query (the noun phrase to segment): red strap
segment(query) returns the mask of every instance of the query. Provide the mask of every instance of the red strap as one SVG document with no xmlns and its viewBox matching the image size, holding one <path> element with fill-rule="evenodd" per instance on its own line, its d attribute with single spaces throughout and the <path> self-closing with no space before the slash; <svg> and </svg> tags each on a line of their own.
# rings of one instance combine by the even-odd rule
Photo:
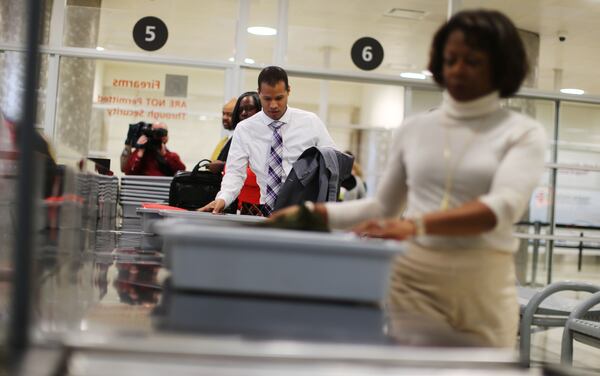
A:
<svg viewBox="0 0 600 376">
<path fill-rule="evenodd" d="M 142 208 L 153 209 L 171 210 L 178 211 L 187 211 L 184 209 L 180 208 L 163 204 L 153 203 L 142 203 Z"/>
</svg>

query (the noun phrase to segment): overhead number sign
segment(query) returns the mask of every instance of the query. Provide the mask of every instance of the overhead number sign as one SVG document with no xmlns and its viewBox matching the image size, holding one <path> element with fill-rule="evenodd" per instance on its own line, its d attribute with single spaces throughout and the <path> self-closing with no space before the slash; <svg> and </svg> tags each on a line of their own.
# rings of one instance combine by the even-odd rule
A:
<svg viewBox="0 0 600 376">
<path fill-rule="evenodd" d="M 364 37 L 357 40 L 353 45 L 351 49 L 351 57 L 354 64 L 359 68 L 363 70 L 372 70 L 378 67 L 383 62 L 384 52 L 382 45 L 375 39 L 370 37 Z"/>
<path fill-rule="evenodd" d="M 155 51 L 161 48 L 166 44 L 168 37 L 168 30 L 166 25 L 160 18 L 149 16 L 140 19 L 135 25 L 133 29 L 133 38 L 137 46 L 147 51 Z"/>
</svg>

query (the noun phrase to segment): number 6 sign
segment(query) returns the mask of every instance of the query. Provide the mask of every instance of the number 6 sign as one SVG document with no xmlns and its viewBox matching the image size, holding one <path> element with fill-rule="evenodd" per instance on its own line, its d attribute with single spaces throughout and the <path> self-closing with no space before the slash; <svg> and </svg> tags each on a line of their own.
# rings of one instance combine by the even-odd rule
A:
<svg viewBox="0 0 600 376">
<path fill-rule="evenodd" d="M 364 37 L 357 40 L 353 45 L 351 49 L 351 57 L 354 64 L 359 68 L 363 70 L 372 70 L 378 67 L 382 63 L 384 55 L 383 47 L 376 39 L 369 37 Z"/>
<path fill-rule="evenodd" d="M 133 38 L 137 46 L 147 51 L 155 51 L 164 46 L 168 38 L 168 30 L 166 25 L 160 18 L 149 16 L 141 19 L 136 23 L 133 29 Z"/>
</svg>

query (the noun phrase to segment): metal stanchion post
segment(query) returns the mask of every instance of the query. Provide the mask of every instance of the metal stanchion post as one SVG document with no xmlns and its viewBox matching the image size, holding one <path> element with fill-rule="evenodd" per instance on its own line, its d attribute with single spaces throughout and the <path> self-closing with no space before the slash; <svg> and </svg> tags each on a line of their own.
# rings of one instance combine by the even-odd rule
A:
<svg viewBox="0 0 600 376">
<path fill-rule="evenodd" d="M 583 241 L 580 241 L 578 247 L 579 251 L 578 258 L 578 271 L 581 271 L 582 267 L 582 259 L 583 245 Z M 579 237 L 583 237 L 585 233 L 581 232 Z"/>
<path fill-rule="evenodd" d="M 531 285 L 535 285 L 537 276 L 537 267 L 538 263 L 540 239 L 534 239 L 533 242 L 532 266 L 532 274 Z M 541 231 L 541 221 L 534 221 L 534 234 L 539 235 Z"/>
<path fill-rule="evenodd" d="M 28 4 L 26 53 L 23 104 L 19 121 L 19 158 L 17 196 L 18 207 L 14 254 L 13 292 L 12 297 L 11 318 L 12 322 L 9 328 L 9 350 L 11 354 L 10 358 L 13 367 L 19 363 L 28 345 L 31 309 L 32 283 L 32 257 L 34 245 L 33 240 L 33 211 L 34 197 L 33 193 L 36 186 L 36 176 L 34 156 L 34 127 L 36 112 L 37 98 L 36 91 L 38 79 L 39 55 L 39 38 L 41 18 L 41 0 L 29 0 Z"/>
</svg>

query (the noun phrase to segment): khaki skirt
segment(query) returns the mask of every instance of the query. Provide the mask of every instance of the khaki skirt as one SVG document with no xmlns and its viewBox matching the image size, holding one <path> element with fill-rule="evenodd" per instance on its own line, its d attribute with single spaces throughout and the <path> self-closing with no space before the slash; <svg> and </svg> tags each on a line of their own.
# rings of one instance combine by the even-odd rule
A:
<svg viewBox="0 0 600 376">
<path fill-rule="evenodd" d="M 507 252 L 488 250 L 434 250 L 411 244 L 406 254 L 396 259 L 393 266 L 386 310 L 391 314 L 402 313 L 424 315 L 447 324 L 455 330 L 476 338 L 483 346 L 504 347 L 515 347 L 519 316 L 513 255 Z"/>
</svg>

